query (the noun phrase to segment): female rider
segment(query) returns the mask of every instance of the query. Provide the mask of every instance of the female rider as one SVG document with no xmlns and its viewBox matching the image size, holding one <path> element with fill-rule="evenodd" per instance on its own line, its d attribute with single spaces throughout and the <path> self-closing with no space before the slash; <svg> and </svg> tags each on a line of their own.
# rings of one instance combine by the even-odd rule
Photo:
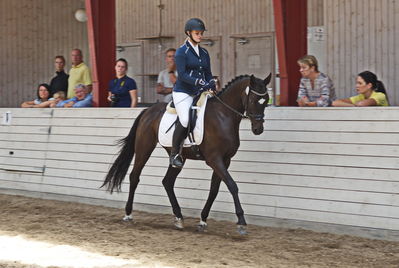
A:
<svg viewBox="0 0 399 268">
<path fill-rule="evenodd" d="M 188 37 L 183 45 L 177 49 L 175 56 L 176 67 L 178 75 L 177 80 L 173 89 L 173 99 L 178 117 L 173 136 L 170 158 L 170 165 L 176 168 L 183 168 L 184 161 L 179 154 L 183 143 L 187 135 L 189 118 L 189 110 L 192 104 L 194 96 L 205 90 L 215 90 L 215 81 L 212 77 L 210 62 L 210 58 L 207 50 L 199 46 L 204 32 L 206 30 L 203 21 L 197 18 L 191 18 L 186 22 L 184 31 Z"/>
</svg>

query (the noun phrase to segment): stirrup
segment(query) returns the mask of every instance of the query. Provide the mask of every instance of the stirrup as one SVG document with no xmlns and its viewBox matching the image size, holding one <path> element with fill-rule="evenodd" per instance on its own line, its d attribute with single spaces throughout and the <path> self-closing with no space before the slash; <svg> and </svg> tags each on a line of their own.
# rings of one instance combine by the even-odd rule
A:
<svg viewBox="0 0 399 268">
<path fill-rule="evenodd" d="M 171 155 L 170 158 L 170 164 L 172 167 L 182 169 L 183 165 L 183 161 L 180 155 L 178 154 L 174 155 Z"/>
</svg>

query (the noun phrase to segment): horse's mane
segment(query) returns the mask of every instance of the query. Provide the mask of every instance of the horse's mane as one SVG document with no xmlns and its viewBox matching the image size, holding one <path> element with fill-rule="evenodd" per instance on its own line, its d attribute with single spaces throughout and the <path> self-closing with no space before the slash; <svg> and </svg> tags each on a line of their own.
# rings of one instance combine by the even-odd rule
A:
<svg viewBox="0 0 399 268">
<path fill-rule="evenodd" d="M 243 75 L 241 75 L 237 76 L 227 83 L 217 95 L 218 95 L 218 96 L 224 92 L 234 84 L 239 81 L 240 81 L 245 78 L 249 78 L 251 76 L 247 74 Z"/>
</svg>

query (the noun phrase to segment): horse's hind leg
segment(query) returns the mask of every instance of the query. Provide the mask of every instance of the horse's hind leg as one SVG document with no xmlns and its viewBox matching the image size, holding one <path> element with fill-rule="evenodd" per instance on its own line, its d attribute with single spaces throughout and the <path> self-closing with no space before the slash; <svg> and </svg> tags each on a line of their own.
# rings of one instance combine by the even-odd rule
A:
<svg viewBox="0 0 399 268">
<path fill-rule="evenodd" d="M 180 168 L 175 168 L 170 165 L 165 176 L 162 182 L 165 189 L 167 193 L 170 203 L 171 203 L 173 212 L 176 218 L 175 223 L 175 227 L 179 229 L 183 229 L 183 217 L 181 211 L 181 209 L 179 205 L 174 191 L 174 187 L 176 179 L 181 170 Z"/>
<path fill-rule="evenodd" d="M 133 169 L 129 177 L 130 182 L 129 193 L 128 199 L 125 207 L 125 211 L 126 215 L 125 214 L 124 220 L 133 220 L 131 213 L 133 208 L 133 203 L 135 191 L 140 180 L 140 176 L 143 168 L 151 155 L 156 145 L 156 141 L 154 138 L 154 141 L 142 143 L 135 143 L 141 145 L 136 146 L 136 152 Z"/>
</svg>

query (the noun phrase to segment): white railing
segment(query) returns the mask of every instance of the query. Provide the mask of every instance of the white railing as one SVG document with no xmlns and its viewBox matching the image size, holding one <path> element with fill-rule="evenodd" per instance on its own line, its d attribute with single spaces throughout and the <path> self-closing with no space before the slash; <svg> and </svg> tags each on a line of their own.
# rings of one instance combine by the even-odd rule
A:
<svg viewBox="0 0 399 268">
<path fill-rule="evenodd" d="M 300 227 L 322 231 L 339 232 L 399 240 L 399 107 L 345 108 L 314 108 L 274 107 L 267 109 L 264 134 L 257 136 L 253 135 L 248 121 L 244 120 L 241 125 L 241 146 L 229 169 L 234 179 L 238 182 L 242 204 L 249 223 L 276 226 Z M 0 108 L 0 116 L 5 115 L 7 111 L 11 112 L 10 125 L 0 124 L 0 189 L 2 193 L 20 194 L 39 197 L 122 207 L 127 199 L 128 179 L 124 181 L 122 193 L 111 195 L 99 188 L 118 150 L 114 143 L 117 139 L 126 136 L 141 109 L 90 108 L 86 109 L 38 109 Z M 172 213 L 166 194 L 161 182 L 168 163 L 167 154 L 161 147 L 157 147 L 144 170 L 135 197 L 135 208 L 155 212 Z M 211 170 L 202 162 L 189 160 L 176 183 L 176 193 L 185 215 L 198 217 L 207 197 L 210 184 Z M 212 218 L 235 220 L 233 200 L 223 184 L 212 210 Z"/>
</svg>

